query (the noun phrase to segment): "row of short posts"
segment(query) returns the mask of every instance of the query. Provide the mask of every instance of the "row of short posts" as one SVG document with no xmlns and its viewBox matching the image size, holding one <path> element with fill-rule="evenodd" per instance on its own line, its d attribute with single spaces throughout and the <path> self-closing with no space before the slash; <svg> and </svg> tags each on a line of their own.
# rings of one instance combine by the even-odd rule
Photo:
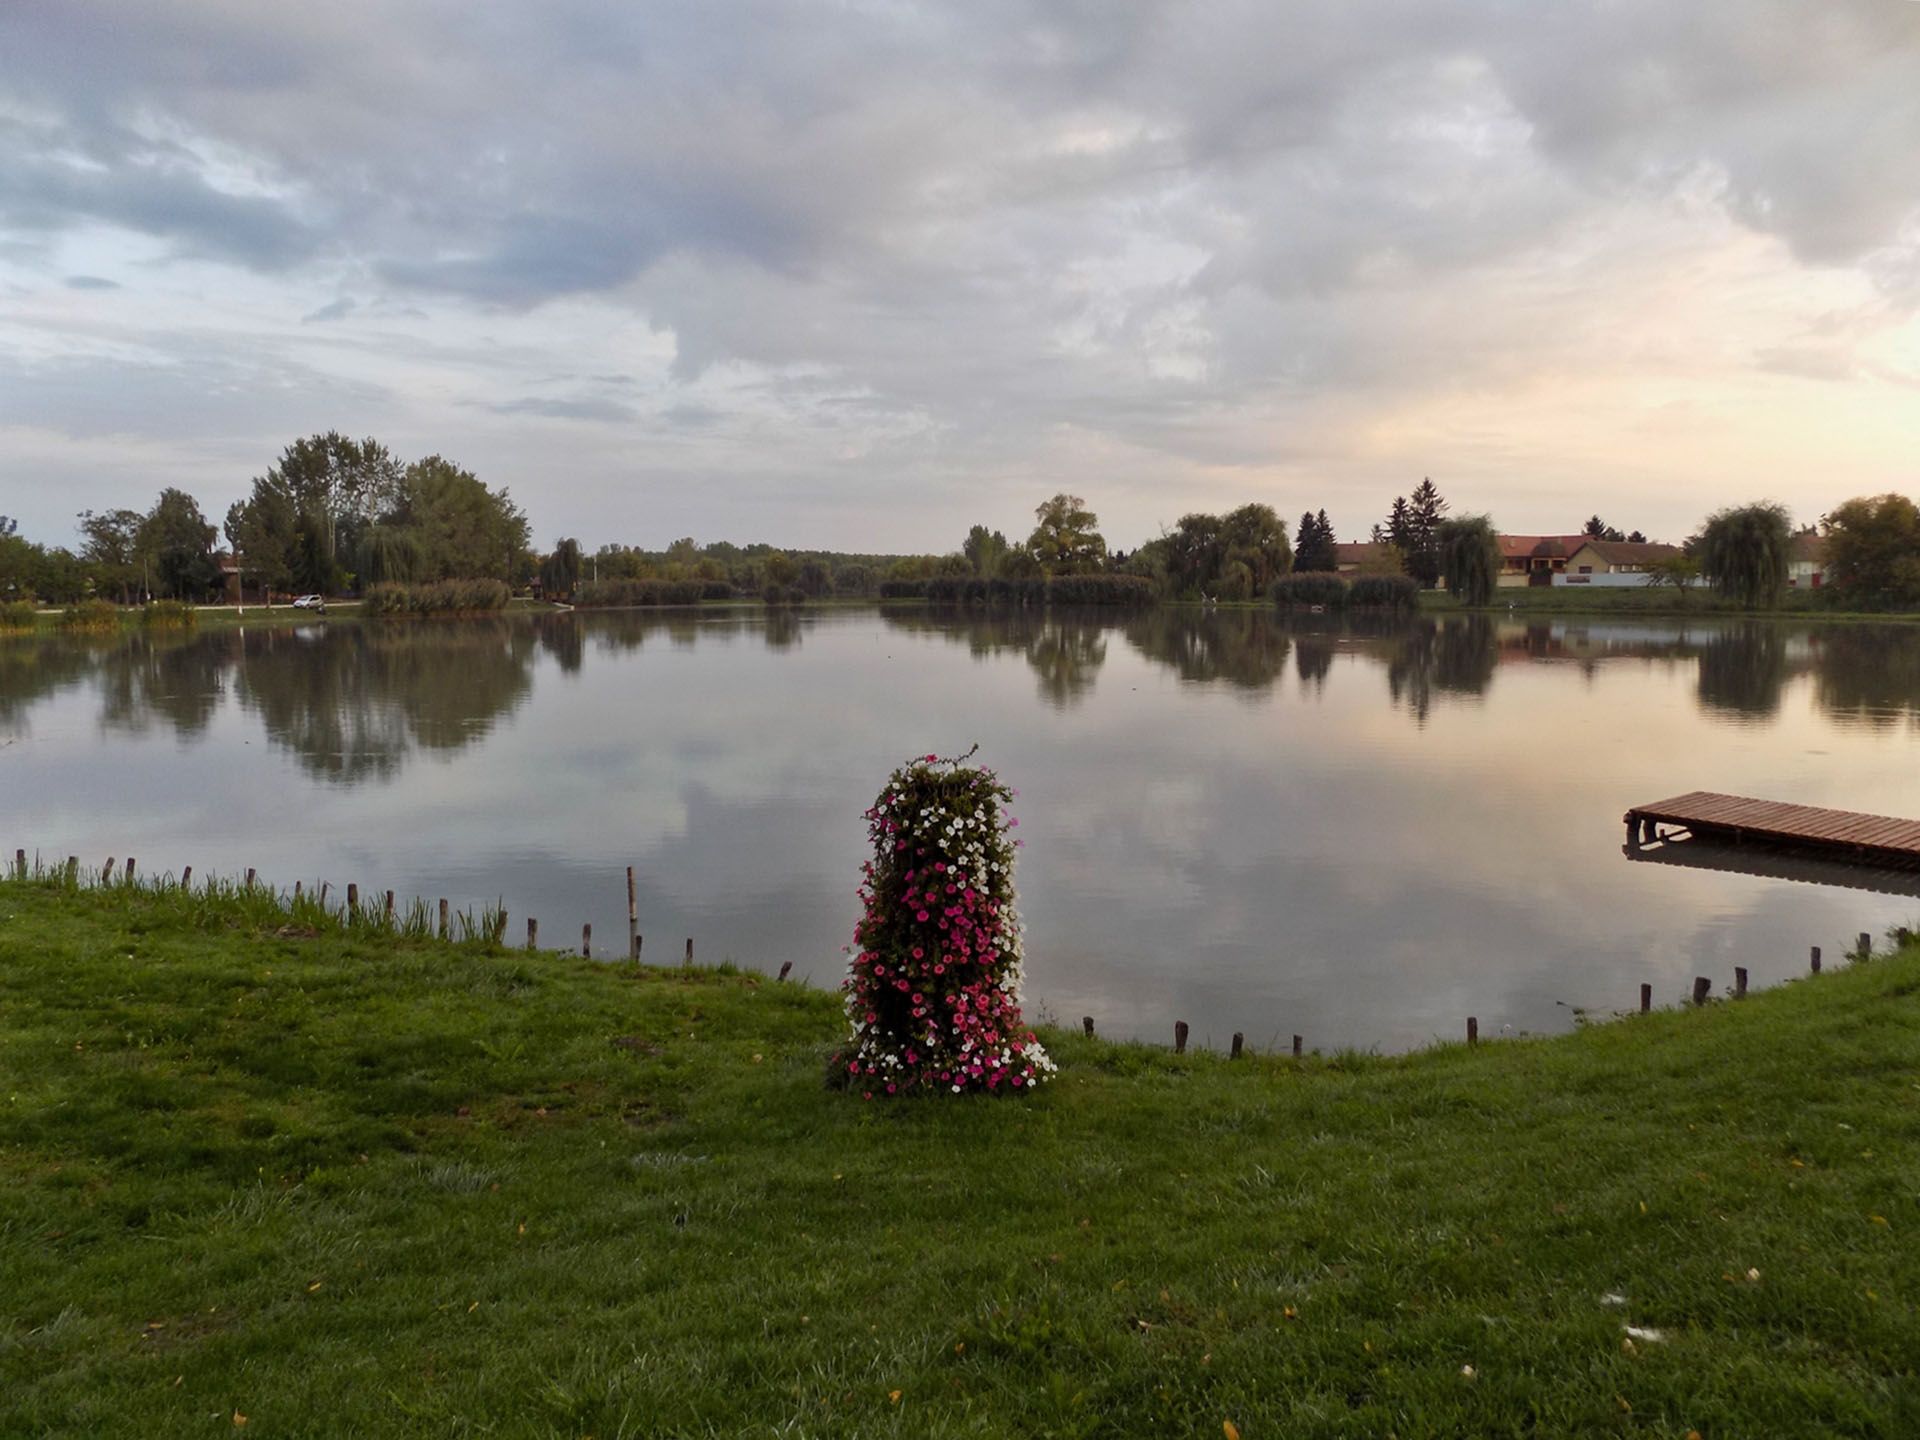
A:
<svg viewBox="0 0 1920 1440">
<path fill-rule="evenodd" d="M 1695 977 L 1692 986 L 1691 1004 L 1704 1007 L 1710 996 L 1712 983 L 1709 977 Z M 1188 1021 L 1176 1020 L 1174 1028 L 1174 1054 L 1186 1054 L 1190 1031 Z M 1748 995 L 1749 973 L 1746 966 L 1735 966 L 1733 998 L 1742 999 Z M 1868 960 L 1872 954 L 1872 938 L 1870 932 L 1859 932 L 1856 942 L 1855 958 Z M 1653 985 L 1643 982 L 1639 987 L 1639 1013 L 1650 1013 L 1653 1005 Z M 1235 1060 L 1242 1059 L 1244 1051 L 1244 1033 L 1235 1031 L 1231 1036 L 1229 1058 Z M 1477 1016 L 1466 1018 L 1466 1041 L 1469 1046 L 1478 1045 L 1479 1029 Z M 1822 971 L 1822 948 L 1818 945 L 1810 947 L 1810 973 L 1817 974 Z M 1095 1037 L 1095 1022 L 1093 1016 L 1082 1016 L 1084 1035 L 1090 1039 Z M 1297 1034 L 1292 1037 L 1292 1057 L 1299 1060 L 1303 1053 L 1303 1038 Z"/>
<path fill-rule="evenodd" d="M 638 965 L 644 942 L 638 927 L 635 870 L 630 866 L 626 868 L 628 960 Z M 121 873 L 125 883 L 133 883 L 136 869 L 135 857 L 125 857 L 124 872 L 116 871 L 117 857 L 108 857 L 100 872 L 103 880 L 110 881 Z M 1711 993 L 1711 980 L 1707 977 L 1694 977 L 1691 999 L 1695 1007 L 1705 1005 Z M 438 938 L 451 939 L 449 900 L 438 899 Z M 1185 1054 L 1190 1032 L 1188 1021 L 1175 1022 L 1174 1053 Z M 1744 998 L 1748 991 L 1748 972 L 1745 966 L 1734 967 L 1734 999 Z M 1871 932 L 1858 932 L 1855 957 L 1867 960 L 1872 954 Z M 1646 1014 L 1652 1010 L 1653 986 L 1643 982 L 1639 988 L 1639 1013 Z M 529 952 L 539 950 L 537 918 L 528 917 L 526 947 Z M 359 915 L 359 889 L 356 883 L 347 884 L 347 909 L 350 916 Z M 383 899 L 383 916 L 391 924 L 397 911 L 395 891 L 386 890 Z M 25 847 L 16 849 L 14 866 L 17 877 L 23 880 L 29 875 Z M 590 921 L 582 926 L 581 957 L 592 958 L 592 929 Z M 1229 1058 L 1241 1059 L 1244 1051 L 1244 1033 L 1232 1033 Z M 1810 947 L 1810 974 L 1822 972 L 1822 947 Z M 1478 1044 L 1478 1019 L 1470 1015 L 1466 1022 L 1467 1044 Z M 68 856 L 65 869 L 69 883 L 78 880 L 78 857 Z M 691 968 L 694 958 L 694 940 L 687 936 L 683 963 Z M 256 887 L 256 870 L 250 866 L 245 872 L 244 886 L 248 891 Z M 1095 1037 L 1094 1017 L 1084 1016 L 1082 1025 L 1087 1038 Z M 1303 1054 L 1303 1037 L 1292 1036 L 1292 1055 L 1297 1059 Z M 791 959 L 781 964 L 777 979 L 787 981 L 792 967 Z M 191 865 L 184 868 L 179 882 L 183 889 L 191 884 Z M 318 900 L 324 906 L 328 885 L 322 884 Z M 302 896 L 302 882 L 295 882 L 295 898 Z"/>
</svg>

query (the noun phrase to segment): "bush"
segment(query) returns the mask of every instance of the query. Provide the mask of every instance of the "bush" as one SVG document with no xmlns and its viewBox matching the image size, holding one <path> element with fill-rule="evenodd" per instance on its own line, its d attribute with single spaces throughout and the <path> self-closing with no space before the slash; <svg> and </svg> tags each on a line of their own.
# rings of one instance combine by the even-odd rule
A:
<svg viewBox="0 0 1920 1440">
<path fill-rule="evenodd" d="M 1012 794 L 990 770 L 928 756 L 898 767 L 866 815 L 874 857 L 863 865 L 863 917 L 855 928 L 855 953 L 844 989 L 851 1039 L 834 1066 L 834 1077 L 870 1098 L 908 1093 L 1021 1092 L 1049 1078 L 1056 1067 L 1022 1020 L 1017 997 L 1023 946 L 1013 893 L 1014 824 L 1001 810 Z"/>
<path fill-rule="evenodd" d="M 0 604 L 0 631 L 13 632 L 31 631 L 37 627 L 37 609 L 32 601 L 19 600 Z"/>
<path fill-rule="evenodd" d="M 105 632 L 118 630 L 121 622 L 121 611 L 109 601 L 95 598 L 67 607 L 57 622 L 58 629 L 67 632 Z"/>
<path fill-rule="evenodd" d="M 729 601 L 735 598 L 734 587 L 726 581 L 710 580 L 703 582 L 700 598 L 704 601 Z"/>
<path fill-rule="evenodd" d="M 197 625 L 197 610 L 184 602 L 173 600 L 160 600 L 151 603 L 142 609 L 140 616 L 141 623 L 148 628 L 192 628 Z"/>
<path fill-rule="evenodd" d="M 802 606 L 811 598 L 806 590 L 797 585 L 787 586 L 771 583 L 764 587 L 762 596 L 764 603 L 769 607 Z"/>
<path fill-rule="evenodd" d="M 927 597 L 929 581 L 922 579 L 890 579 L 881 582 L 878 588 L 878 594 L 881 599 L 921 599 Z"/>
<path fill-rule="evenodd" d="M 1142 576 L 1118 574 L 1100 574 L 1056 577 L 1047 581 L 1045 591 L 1047 601 L 1052 604 L 1138 606 L 1153 604 L 1158 596 L 1152 580 Z"/>
<path fill-rule="evenodd" d="M 1357 576 L 1348 588 L 1347 604 L 1353 608 L 1381 609 L 1410 612 L 1418 606 L 1419 584 L 1413 577 L 1404 575 L 1388 576 Z"/>
<path fill-rule="evenodd" d="M 1272 583 L 1271 592 L 1277 606 L 1283 609 L 1321 607 L 1332 609 L 1344 608 L 1349 598 L 1349 583 L 1337 574 L 1325 572 L 1309 572 L 1284 576 Z M 1406 577 L 1366 577 L 1372 579 L 1387 580 Z"/>
<path fill-rule="evenodd" d="M 362 613 L 367 616 L 388 618 L 487 613 L 504 610 L 512 597 L 506 582 L 492 579 L 454 579 L 415 585 L 388 583 L 374 585 L 367 590 L 362 600 Z"/>
<path fill-rule="evenodd" d="M 713 598 L 732 598 L 732 589 L 724 583 L 696 580 L 616 579 L 582 584 L 576 593 L 575 605 L 582 608 L 621 608 L 696 605 L 706 598 L 710 587 L 720 586 L 726 593 Z"/>
</svg>

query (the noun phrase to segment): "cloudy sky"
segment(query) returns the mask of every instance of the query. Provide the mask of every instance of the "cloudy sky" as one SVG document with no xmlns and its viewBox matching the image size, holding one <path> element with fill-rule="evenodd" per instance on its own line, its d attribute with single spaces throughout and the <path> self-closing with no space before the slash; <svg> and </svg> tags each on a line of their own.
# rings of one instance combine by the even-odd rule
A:
<svg viewBox="0 0 1920 1440">
<path fill-rule="evenodd" d="M 1087 496 L 1113 543 L 1131 545 L 1187 512 L 1264 499 L 1289 516 L 1325 505 L 1344 539 L 1429 473 L 1454 501 L 1518 532 L 1577 528 L 1589 513 L 1678 539 L 1717 504 L 1776 497 L 1805 520 L 1852 493 L 1920 489 L 1920 4 L 1910 0 L 1322 0 L 965 0 L 648 0 L 327 0 L 6 0 L 0 7 L 0 508 L 41 539 L 70 541 L 75 510 L 147 503 L 163 483 L 189 488 L 216 519 L 293 436 L 329 428 L 377 436 L 407 457 L 438 450 L 513 490 L 544 544 L 562 534 L 659 546 L 679 535 L 849 548 L 951 549 L 974 520 L 1025 533 L 1036 501 L 1061 488 Z"/>
</svg>

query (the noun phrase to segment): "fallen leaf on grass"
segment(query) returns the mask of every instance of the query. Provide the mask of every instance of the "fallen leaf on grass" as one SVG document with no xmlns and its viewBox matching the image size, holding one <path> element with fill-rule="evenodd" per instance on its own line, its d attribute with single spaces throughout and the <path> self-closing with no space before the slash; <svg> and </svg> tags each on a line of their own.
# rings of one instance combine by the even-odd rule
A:
<svg viewBox="0 0 1920 1440">
<path fill-rule="evenodd" d="M 1230 1420 L 1222 1420 L 1222 1429 L 1224 1440 L 1240 1440 L 1240 1432 L 1234 1423 Z"/>
</svg>

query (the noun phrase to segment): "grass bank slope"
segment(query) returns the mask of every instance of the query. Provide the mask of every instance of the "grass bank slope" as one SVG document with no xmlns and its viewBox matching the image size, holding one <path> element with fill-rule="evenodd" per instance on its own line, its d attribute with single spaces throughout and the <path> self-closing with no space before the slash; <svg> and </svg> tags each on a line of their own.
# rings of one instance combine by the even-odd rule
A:
<svg viewBox="0 0 1920 1440">
<path fill-rule="evenodd" d="M 1409 1057 L 1239 1061 L 1053 1035 L 1063 1074 L 1030 1101 L 864 1103 L 820 1083 L 839 1024 L 834 996 L 750 976 L 608 965 L 372 933 L 254 896 L 0 882 L 0 1435 L 250 1435 L 1205 1436 L 1490 1435 L 1913 1436 L 1920 1421 L 1920 953 L 1880 960 L 1702 1011 L 1634 1017 L 1559 1039 L 1442 1048 Z"/>
</svg>

